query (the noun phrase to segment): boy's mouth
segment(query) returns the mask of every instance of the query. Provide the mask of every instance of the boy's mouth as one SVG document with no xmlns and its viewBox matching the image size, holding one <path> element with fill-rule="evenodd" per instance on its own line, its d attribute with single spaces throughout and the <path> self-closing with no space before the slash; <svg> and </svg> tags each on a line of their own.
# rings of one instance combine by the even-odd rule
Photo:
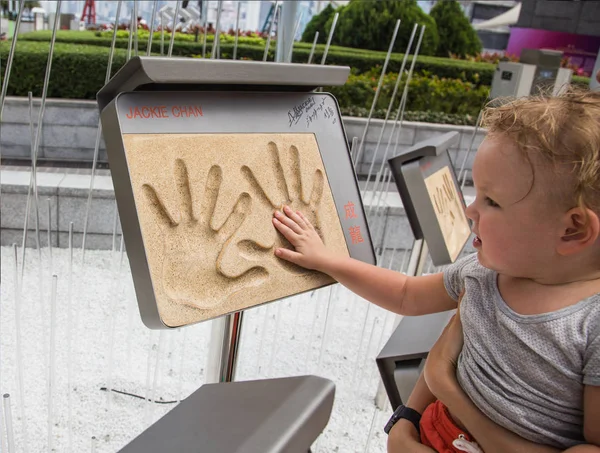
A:
<svg viewBox="0 0 600 453">
<path fill-rule="evenodd" d="M 475 248 L 480 247 L 481 247 L 482 243 L 481 237 L 477 236 L 473 239 L 473 245 Z"/>
</svg>

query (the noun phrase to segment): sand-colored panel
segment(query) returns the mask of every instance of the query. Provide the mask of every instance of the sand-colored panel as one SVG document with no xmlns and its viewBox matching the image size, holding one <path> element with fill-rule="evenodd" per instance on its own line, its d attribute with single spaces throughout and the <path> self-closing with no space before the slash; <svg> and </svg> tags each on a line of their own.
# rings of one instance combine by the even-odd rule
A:
<svg viewBox="0 0 600 453">
<path fill-rule="evenodd" d="M 470 227 L 467 219 L 451 174 L 449 167 L 444 167 L 425 179 L 425 184 L 444 238 L 452 262 L 457 258 L 465 243 L 471 233 Z"/>
<path fill-rule="evenodd" d="M 173 327 L 190 324 L 323 286 L 332 281 L 327 275 L 312 271 L 308 271 L 277 258 L 274 254 L 274 247 L 291 245 L 273 228 L 272 212 L 285 203 L 304 214 L 318 230 L 326 245 L 337 253 L 348 256 L 348 251 L 314 134 L 125 134 L 123 138 L 136 206 L 158 309 L 164 324 Z"/>
</svg>

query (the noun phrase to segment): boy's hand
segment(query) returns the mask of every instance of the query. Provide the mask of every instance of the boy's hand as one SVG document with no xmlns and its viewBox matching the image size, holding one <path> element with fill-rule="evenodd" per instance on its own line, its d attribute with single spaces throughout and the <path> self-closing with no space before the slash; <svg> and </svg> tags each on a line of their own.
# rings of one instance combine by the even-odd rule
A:
<svg viewBox="0 0 600 453">
<path fill-rule="evenodd" d="M 283 212 L 275 211 L 273 220 L 273 224 L 277 229 L 294 247 L 295 251 L 290 250 L 283 248 L 277 248 L 275 251 L 276 256 L 305 268 L 320 271 L 324 271 L 328 262 L 331 258 L 331 254 L 327 250 L 321 239 L 313 226 L 299 210 L 295 212 L 287 206 L 283 206 Z"/>
</svg>

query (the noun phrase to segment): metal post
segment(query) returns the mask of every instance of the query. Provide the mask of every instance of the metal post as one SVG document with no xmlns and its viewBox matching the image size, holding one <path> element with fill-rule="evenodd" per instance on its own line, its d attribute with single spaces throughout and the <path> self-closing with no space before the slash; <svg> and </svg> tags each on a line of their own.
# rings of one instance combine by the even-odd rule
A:
<svg viewBox="0 0 600 453">
<path fill-rule="evenodd" d="M 222 0 L 219 0 L 217 10 L 215 33 L 212 50 L 211 57 L 213 59 L 218 59 L 219 55 L 218 50 L 220 38 L 220 19 L 222 8 Z"/>
<path fill-rule="evenodd" d="M 293 37 L 295 23 L 298 9 L 298 2 L 294 1 L 283 1 L 281 7 L 280 18 L 277 31 L 276 62 L 287 62 L 287 56 L 290 45 L 293 46 L 294 36 Z"/>
<path fill-rule="evenodd" d="M 235 38 L 233 56 L 232 60 L 236 60 L 237 55 L 237 51 L 239 36 L 239 21 L 241 9 L 241 3 L 242 2 L 238 1 L 236 18 L 235 27 Z"/>
<path fill-rule="evenodd" d="M 278 10 L 279 3 L 280 2 L 276 1 L 274 7 L 273 14 L 271 18 L 271 22 L 269 28 L 266 45 L 265 44 L 265 49 L 262 62 L 263 61 L 267 61 L 271 41 L 272 33 Z"/>
</svg>

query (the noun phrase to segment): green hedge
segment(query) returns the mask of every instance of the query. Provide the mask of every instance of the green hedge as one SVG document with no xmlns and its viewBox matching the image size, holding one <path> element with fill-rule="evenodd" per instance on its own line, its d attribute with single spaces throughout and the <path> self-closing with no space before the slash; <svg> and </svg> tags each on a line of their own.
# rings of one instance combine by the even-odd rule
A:
<svg viewBox="0 0 600 453">
<path fill-rule="evenodd" d="M 450 79 L 440 78 L 434 75 L 413 75 L 409 87 L 409 92 L 407 100 L 406 110 L 416 112 L 442 112 L 448 115 L 468 115 L 476 117 L 489 96 L 489 88 L 484 86 L 477 86 L 471 83 L 457 79 Z M 348 80 L 344 86 L 329 87 L 328 91 L 334 95 L 341 107 L 354 111 L 356 116 L 366 116 L 361 113 L 361 109 L 370 109 L 372 104 L 378 83 L 378 79 L 372 74 L 365 74 L 361 75 L 350 75 Z M 398 77 L 397 73 L 392 73 L 385 76 L 375 108 L 382 113 L 387 109 Z M 398 109 L 406 76 L 399 86 L 399 91 L 392 109 Z"/>
<path fill-rule="evenodd" d="M 457 124 L 472 124 L 487 94 L 488 88 L 456 79 L 445 79 L 426 74 L 413 76 L 410 86 L 407 110 L 411 112 L 406 114 L 405 119 L 419 121 L 430 121 Z M 81 99 L 95 100 L 97 91 L 103 86 L 110 49 L 91 46 L 55 43 L 48 97 L 54 98 Z M 37 97 L 41 96 L 49 48 L 47 43 L 19 41 L 13 64 L 7 95 L 16 96 L 26 96 L 30 90 Z M 370 108 L 378 81 L 375 70 L 361 75 L 351 74 L 346 84 L 340 87 L 324 87 L 324 91 L 330 92 L 336 96 L 343 114 L 355 116 L 367 116 Z M 374 117 L 384 117 L 394 85 L 397 79 L 397 74 L 391 73 L 385 76 Z M 126 51 L 120 48 L 115 50 L 112 71 L 113 75 L 126 61 Z M 11 44 L 3 41 L 0 45 L 0 57 L 5 61 Z M 223 52 L 231 50 L 224 47 Z"/>
<path fill-rule="evenodd" d="M 426 56 L 419 56 L 415 65 L 415 73 L 421 73 L 426 72 L 435 74 L 443 78 L 460 78 L 479 85 L 491 85 L 495 68 L 493 64 Z M 327 64 L 349 66 L 358 74 L 366 72 L 378 65 L 383 65 L 386 57 L 386 52 L 331 46 L 327 58 Z M 112 38 L 107 36 L 98 36 L 93 32 L 65 31 L 59 31 L 55 40 L 60 43 L 74 43 L 84 45 L 93 45 L 107 47 L 111 46 Z M 202 54 L 202 43 L 189 42 L 189 34 L 185 39 L 176 33 L 173 48 L 173 56 L 193 56 Z M 264 44 L 238 44 L 238 58 L 244 58 L 254 60 L 262 60 L 264 51 Z M 307 43 L 294 43 L 293 62 L 307 63 L 312 44 Z M 23 34 L 19 36 L 19 41 L 49 41 L 51 34 L 48 30 Z M 389 73 L 399 71 L 404 54 L 393 53 L 388 68 Z M 233 51 L 233 43 L 228 39 L 221 47 L 221 56 L 225 58 L 231 58 Z M 312 62 L 320 62 L 324 51 L 324 45 L 318 45 Z M 159 38 L 153 37 L 152 52 L 160 53 L 160 34 L 155 34 Z M 116 40 L 116 48 L 128 48 L 128 39 L 123 37 Z M 138 52 L 145 53 L 147 46 L 147 39 L 138 39 Z M 269 60 L 274 60 L 275 41 L 271 41 Z M 165 43 L 164 48 L 166 53 L 170 40 L 170 35 L 165 33 Z M 212 49 L 212 43 L 207 40 L 207 53 Z M 408 56 L 407 69 L 412 60 L 412 56 Z M 127 32 L 121 31 L 119 36 L 127 36 Z"/>
</svg>

